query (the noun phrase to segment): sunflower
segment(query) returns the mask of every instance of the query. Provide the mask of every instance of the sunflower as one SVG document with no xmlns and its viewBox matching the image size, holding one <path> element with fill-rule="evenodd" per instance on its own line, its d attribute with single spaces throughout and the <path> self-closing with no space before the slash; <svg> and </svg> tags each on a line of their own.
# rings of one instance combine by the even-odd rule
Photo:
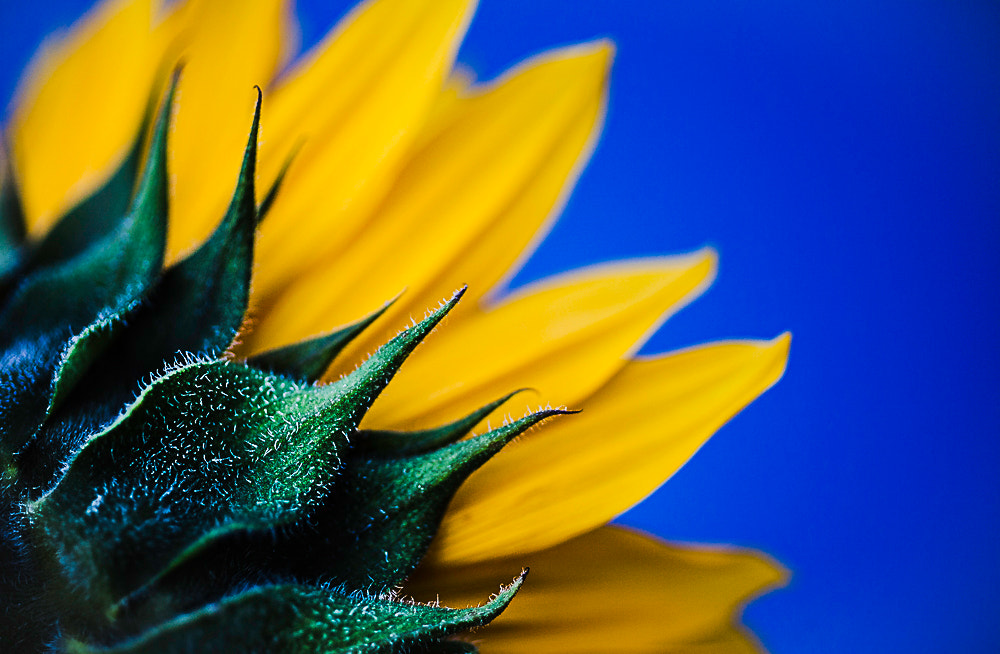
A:
<svg viewBox="0 0 1000 654">
<path fill-rule="evenodd" d="M 147 652 L 240 647 L 270 651 L 465 651 L 502 652 L 753 652 L 758 646 L 737 620 L 744 602 L 784 581 L 783 569 L 759 554 L 727 548 L 673 545 L 606 523 L 663 484 L 725 422 L 782 376 L 790 339 L 713 343 L 650 358 L 635 354 L 660 323 L 708 287 L 716 269 L 713 251 L 595 265 L 506 292 L 503 284 L 544 235 L 593 148 L 603 118 L 612 45 L 596 41 L 542 53 L 485 85 L 455 67 L 455 54 L 474 10 L 469 0 L 372 0 L 355 7 L 316 48 L 291 61 L 292 19 L 288 0 L 104 0 L 64 36 L 45 45 L 24 78 L 6 134 L 11 156 L 2 192 L 26 227 L 5 221 L 0 376 L 15 389 L 4 393 L 4 552 L 25 565 L 15 582 L 7 616 L 42 615 L 54 626 L 44 637 L 69 651 Z M 163 489 L 155 447 L 121 464 L 128 443 L 172 442 L 185 429 L 225 440 L 226 452 L 257 476 L 251 485 L 199 449 L 197 484 L 190 452 L 170 454 L 170 465 L 185 469 Z M 187 338 L 149 369 L 135 367 L 155 343 Z M 527 399 L 582 411 L 539 410 L 512 421 Z M 487 603 L 477 606 L 503 581 L 529 565 L 532 570 Z M 162 545 L 197 522 L 200 535 L 166 551 Z M 184 492 L 226 509 L 205 517 Z M 123 378 L 142 389 L 117 405 Z M 76 611 L 58 594 L 73 591 L 87 607 Z M 110 270 L 119 284 L 98 302 L 77 298 L 111 289 Z M 29 395 L 25 360 L 43 392 Z M 137 187 L 130 206 L 106 209 Z M 409 318 L 451 297 L 420 322 Z M 119 226 L 93 216 L 128 215 Z M 113 503 L 132 482 L 130 503 Z M 157 505 L 139 505 L 157 487 Z M 415 348 L 447 314 L 440 331 Z"/>
</svg>

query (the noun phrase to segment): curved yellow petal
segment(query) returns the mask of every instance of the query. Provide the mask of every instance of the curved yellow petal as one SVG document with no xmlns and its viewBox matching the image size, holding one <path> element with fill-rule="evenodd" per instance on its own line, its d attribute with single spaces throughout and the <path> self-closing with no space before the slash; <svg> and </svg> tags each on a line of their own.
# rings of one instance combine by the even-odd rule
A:
<svg viewBox="0 0 1000 654">
<path fill-rule="evenodd" d="M 787 360 L 791 335 L 785 334 L 769 342 L 727 342 L 696 347 L 659 358 L 631 362 L 601 390 L 582 404 L 582 413 L 556 421 L 512 444 L 470 477 L 453 499 L 429 556 L 436 563 L 459 564 L 546 548 L 599 526 L 639 502 L 679 469 L 715 431 L 782 376 Z"/>
<path fill-rule="evenodd" d="M 160 3 L 153 0 L 105 0 L 74 24 L 66 36 L 43 45 L 22 80 L 10 126 L 13 159 L 31 233 L 41 234 L 66 210 L 98 187 L 108 176 L 134 140 L 165 50 L 175 36 L 172 22 L 160 22 Z"/>
<path fill-rule="evenodd" d="M 167 259 L 173 260 L 206 237 L 220 221 L 236 182 L 256 99 L 254 85 L 265 87 L 271 81 L 285 53 L 284 44 L 289 30 L 290 0 L 189 0 L 185 44 L 176 55 L 184 66 L 177 94 L 176 109 L 171 135 L 169 166 L 174 179 Z"/>
<path fill-rule="evenodd" d="M 734 624 L 747 601 L 785 582 L 788 573 L 758 553 L 730 548 L 671 545 L 622 528 L 604 527 L 544 551 L 466 566 L 422 568 L 405 588 L 419 600 L 439 598 L 443 605 L 456 607 L 474 604 L 524 566 L 531 567 L 525 585 L 505 612 L 489 626 L 470 636 L 483 653 L 525 654 L 543 652 L 550 654 L 661 654 L 665 652 L 757 652 L 752 642 Z"/>
<path fill-rule="evenodd" d="M 714 251 L 707 249 L 688 255 L 618 262 L 570 272 L 526 287 L 493 309 L 468 313 L 463 320 L 445 326 L 447 337 L 432 339 L 418 349 L 370 410 L 365 424 L 385 428 L 425 427 L 450 421 L 517 388 L 531 387 L 548 403 L 574 405 L 595 392 L 626 363 L 626 359 L 666 319 L 705 289 L 714 275 L 716 260 Z"/>
<path fill-rule="evenodd" d="M 420 312 L 463 284 L 470 284 L 470 295 L 463 304 L 468 308 L 509 270 L 531 241 L 544 233 L 543 225 L 572 183 L 592 142 L 603 111 L 611 48 L 605 41 L 549 52 L 530 61 L 492 88 L 459 98 L 446 107 L 447 118 L 430 126 L 435 135 L 407 160 L 393 187 L 366 224 L 364 233 L 341 251 L 330 254 L 290 288 L 261 322 L 256 337 L 261 346 L 293 341 L 351 320 L 404 288 L 408 289 L 380 323 L 388 327 L 368 333 L 343 355 L 347 360 L 362 355 L 394 335 L 386 330 L 406 316 Z"/>
<path fill-rule="evenodd" d="M 262 179 L 272 180 L 293 148 L 300 146 L 278 199 L 262 228 L 258 246 L 259 268 L 255 277 L 256 295 L 265 298 L 274 294 L 287 280 L 297 278 L 302 271 L 333 258 L 332 254 L 355 240 L 378 199 L 387 191 L 443 86 L 475 6 L 471 0 L 380 0 L 360 5 L 335 29 L 325 44 L 291 78 L 272 93 L 266 116 L 267 137 L 261 148 Z"/>
</svg>

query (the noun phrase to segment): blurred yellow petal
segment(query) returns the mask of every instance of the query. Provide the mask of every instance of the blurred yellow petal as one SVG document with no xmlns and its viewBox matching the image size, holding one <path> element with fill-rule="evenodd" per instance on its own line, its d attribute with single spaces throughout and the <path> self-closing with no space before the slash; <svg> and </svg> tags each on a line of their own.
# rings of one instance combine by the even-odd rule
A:
<svg viewBox="0 0 1000 654">
<path fill-rule="evenodd" d="M 187 31 L 185 44 L 178 54 L 184 66 L 177 96 L 177 108 L 172 129 L 169 165 L 174 180 L 167 259 L 173 260 L 205 238 L 220 220 L 234 188 L 256 99 L 254 84 L 265 88 L 276 72 L 285 52 L 283 45 L 289 31 L 290 0 L 190 0 L 187 13 Z"/>
<path fill-rule="evenodd" d="M 383 428 L 427 427 L 454 419 L 517 388 L 531 387 L 548 403 L 574 405 L 600 388 L 656 328 L 670 315 L 698 295 L 714 277 L 716 259 L 714 251 L 704 250 L 688 255 L 605 264 L 554 277 L 525 288 L 495 308 L 468 314 L 463 320 L 447 324 L 447 338 L 433 338 L 417 350 L 369 412 L 366 424 Z M 430 388 L 427 379 L 438 381 Z"/>
<path fill-rule="evenodd" d="M 262 228 L 258 246 L 260 266 L 255 279 L 256 292 L 263 298 L 273 294 L 282 284 L 317 263 L 325 263 L 335 251 L 357 238 L 359 230 L 368 229 L 368 214 L 392 184 L 410 144 L 414 141 L 445 81 L 474 8 L 472 0 L 379 0 L 359 5 L 290 79 L 275 91 L 266 111 L 265 138 L 261 148 L 262 180 L 272 180 L 292 149 L 302 145 L 290 168 L 282 192 Z"/>
<path fill-rule="evenodd" d="M 791 337 L 786 333 L 770 342 L 733 342 L 700 346 L 658 358 L 632 361 L 599 392 L 582 404 L 582 413 L 556 421 L 512 444 L 470 477 L 453 499 L 429 557 L 436 563 L 459 564 L 546 548 L 605 523 L 639 502 L 679 469 L 717 429 L 783 376 Z"/>
<path fill-rule="evenodd" d="M 364 234 L 341 251 L 329 254 L 287 291 L 262 321 L 257 336 L 261 345 L 289 342 L 352 320 L 405 287 L 407 291 L 381 322 L 385 329 L 373 329 L 344 353 L 345 360 L 361 356 L 392 336 L 391 326 L 433 304 L 464 283 L 470 284 L 470 293 L 459 312 L 475 307 L 475 300 L 509 271 L 531 241 L 544 234 L 543 226 L 577 175 L 603 112 L 611 48 L 605 41 L 550 52 L 530 61 L 493 88 L 457 99 L 447 107 L 447 119 L 430 127 L 436 134 L 408 159 L 394 186 L 365 227 Z"/>
<path fill-rule="evenodd" d="M 14 162 L 31 233 L 36 235 L 45 231 L 59 215 L 99 186 L 110 174 L 135 138 L 165 51 L 175 36 L 173 21 L 159 22 L 160 3 L 153 0 L 104 0 L 74 25 L 65 37 L 44 44 L 24 76 L 9 129 Z"/>
<path fill-rule="evenodd" d="M 755 636 L 746 628 L 735 627 L 723 628 L 701 640 L 684 644 L 669 650 L 670 654 L 759 654 L 765 651 Z"/>
<path fill-rule="evenodd" d="M 730 548 L 671 545 L 622 528 L 604 527 L 542 552 L 483 562 L 473 566 L 423 568 L 405 588 L 419 600 L 440 598 L 442 605 L 457 607 L 475 604 L 523 567 L 531 567 L 525 585 L 509 608 L 492 624 L 470 636 L 483 654 L 545 654 L 661 654 L 665 652 L 752 652 L 758 650 L 733 626 L 746 602 L 786 581 L 785 571 L 758 553 Z"/>
</svg>

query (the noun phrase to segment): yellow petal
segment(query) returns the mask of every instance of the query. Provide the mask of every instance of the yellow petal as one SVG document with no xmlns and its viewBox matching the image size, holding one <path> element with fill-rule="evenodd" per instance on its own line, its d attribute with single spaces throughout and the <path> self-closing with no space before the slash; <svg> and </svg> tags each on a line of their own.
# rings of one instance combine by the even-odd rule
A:
<svg viewBox="0 0 1000 654">
<path fill-rule="evenodd" d="M 524 587 L 503 614 L 489 626 L 470 636 L 482 653 L 615 654 L 661 654 L 665 652 L 757 652 L 750 639 L 743 636 L 735 625 L 744 604 L 754 597 L 785 582 L 785 570 L 758 554 L 729 548 L 671 545 L 622 528 L 604 527 L 545 551 L 458 567 L 432 567 L 421 569 L 405 588 L 420 601 L 439 597 L 443 605 L 455 607 L 475 604 L 526 565 L 531 568 Z"/>
<path fill-rule="evenodd" d="M 235 185 L 254 108 L 255 94 L 254 85 L 265 87 L 272 79 L 285 53 L 283 45 L 289 30 L 289 0 L 191 0 L 187 13 L 187 39 L 178 55 L 184 66 L 177 96 L 177 108 L 171 135 L 169 166 L 174 180 L 167 259 L 172 260 L 205 238 L 220 220 Z"/>
<path fill-rule="evenodd" d="M 366 424 L 387 428 L 427 427 L 454 419 L 512 390 L 524 387 L 534 388 L 547 403 L 574 405 L 593 393 L 613 375 L 667 317 L 698 295 L 710 282 L 715 272 L 716 254 L 708 249 L 687 255 L 610 263 L 572 272 L 526 287 L 492 310 L 471 312 L 461 321 L 445 325 L 446 334 L 429 340 L 408 362 L 373 407 Z"/>
<path fill-rule="evenodd" d="M 547 53 L 529 62 L 491 89 L 458 99 L 437 110 L 448 115 L 427 128 L 435 134 L 408 160 L 391 191 L 365 226 L 364 233 L 343 250 L 329 255 L 290 288 L 263 320 L 256 337 L 261 346 L 290 342 L 350 321 L 402 289 L 409 289 L 380 323 L 387 328 L 372 330 L 343 354 L 345 361 L 364 354 L 392 336 L 392 326 L 432 305 L 466 282 L 471 292 L 462 305 L 475 307 L 475 300 L 497 282 L 523 254 L 530 241 L 543 235 L 543 225 L 570 185 L 589 150 L 603 110 L 611 48 L 606 42 L 598 42 Z"/>
<path fill-rule="evenodd" d="M 108 177 L 135 137 L 165 50 L 175 36 L 172 21 L 159 22 L 160 3 L 153 0 L 105 0 L 78 21 L 64 38 L 44 44 L 23 78 L 10 128 L 14 161 L 31 233 L 41 234 L 67 209 L 90 193 Z"/>
<path fill-rule="evenodd" d="M 787 333 L 769 342 L 732 342 L 701 346 L 659 358 L 633 361 L 582 406 L 581 414 L 560 419 L 512 444 L 469 478 L 452 501 L 429 557 L 437 563 L 458 564 L 546 548 L 605 523 L 643 499 L 682 466 L 715 431 L 782 376 L 787 360 L 790 338 Z"/>
<path fill-rule="evenodd" d="M 273 93 L 266 116 L 267 137 L 261 151 L 262 179 L 272 180 L 292 148 L 302 145 L 290 168 L 281 193 L 261 231 L 258 247 L 259 268 L 254 281 L 258 297 L 272 296 L 286 280 L 297 278 L 303 270 L 329 259 L 330 254 L 357 237 L 376 201 L 385 194 L 443 85 L 474 9 L 472 0 L 381 0 L 360 5 L 341 23 L 317 54 L 313 55 L 290 80 Z"/>
<path fill-rule="evenodd" d="M 670 650 L 671 654 L 759 654 L 765 651 L 754 635 L 744 628 L 735 627 L 723 628 L 703 639 L 696 642 L 686 643 Z"/>
</svg>

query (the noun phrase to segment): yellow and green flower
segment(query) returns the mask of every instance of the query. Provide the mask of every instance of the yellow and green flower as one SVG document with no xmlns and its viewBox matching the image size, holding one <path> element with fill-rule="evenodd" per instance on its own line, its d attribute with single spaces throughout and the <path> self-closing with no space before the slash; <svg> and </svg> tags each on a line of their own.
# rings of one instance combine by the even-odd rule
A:
<svg viewBox="0 0 1000 654">
<path fill-rule="evenodd" d="M 726 548 L 670 545 L 606 523 L 653 492 L 724 423 L 783 375 L 790 338 L 708 344 L 651 358 L 635 354 L 658 325 L 710 285 L 716 267 L 713 251 L 594 265 L 505 293 L 503 284 L 544 235 L 592 149 L 603 117 L 612 46 L 599 40 L 540 54 L 486 85 L 455 68 L 455 55 L 474 8 L 468 0 L 372 0 L 357 7 L 313 50 L 291 62 L 289 0 L 104 0 L 63 37 L 45 45 L 25 77 L 4 135 L 10 155 L 0 189 L 0 498 L 4 506 L 0 545 L 0 637 L 25 651 L 140 652 L 741 652 L 759 647 L 737 621 L 744 602 L 783 581 L 785 572 L 760 554 Z"/>
</svg>

